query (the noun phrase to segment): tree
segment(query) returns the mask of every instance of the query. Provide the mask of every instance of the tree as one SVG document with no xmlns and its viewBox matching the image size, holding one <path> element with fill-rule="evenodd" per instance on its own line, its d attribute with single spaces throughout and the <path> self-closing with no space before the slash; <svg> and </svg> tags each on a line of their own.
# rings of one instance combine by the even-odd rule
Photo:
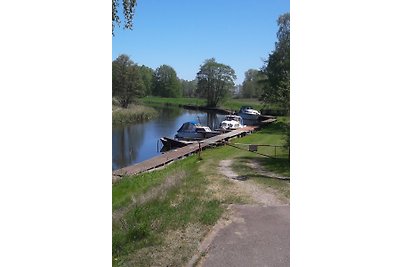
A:
<svg viewBox="0 0 400 267">
<path fill-rule="evenodd" d="M 260 98 L 262 94 L 262 86 L 259 82 L 261 79 L 262 74 L 257 70 L 253 69 L 249 69 L 249 70 L 245 72 L 245 78 L 242 85 L 241 92 L 242 97 L 247 98 Z"/>
<path fill-rule="evenodd" d="M 154 75 L 154 82 L 153 95 L 156 95 L 164 97 L 180 97 L 182 94 L 181 89 L 181 85 L 174 69 L 170 66 L 166 65 L 161 65 L 163 66 L 158 67 L 155 72 Z"/>
<path fill-rule="evenodd" d="M 123 8 L 122 12 L 124 16 L 124 29 L 132 29 L 133 25 L 133 17 L 135 9 L 136 4 L 136 0 L 112 0 L 112 33 L 114 36 L 114 29 L 116 25 L 120 26 L 121 20 L 119 16 L 120 12 L 118 8 L 121 2 L 122 2 L 123 6 Z"/>
<path fill-rule="evenodd" d="M 144 65 L 143 65 L 139 68 L 141 76 L 145 89 L 144 95 L 151 95 L 154 81 L 153 83 L 154 70 L 151 68 Z"/>
<path fill-rule="evenodd" d="M 191 81 L 187 81 L 187 80 L 182 79 L 180 80 L 181 82 L 182 92 L 183 96 L 188 97 L 195 97 L 197 88 L 197 80 L 195 79 Z"/>
<path fill-rule="evenodd" d="M 279 28 L 277 34 L 278 41 L 275 44 L 275 49 L 269 56 L 268 60 L 266 60 L 264 66 L 260 69 L 266 78 L 261 81 L 264 91 L 261 99 L 266 103 L 273 103 L 277 104 L 284 109 L 287 114 L 289 114 L 290 104 L 290 13 L 285 13 L 279 17 L 277 21 Z"/>
<path fill-rule="evenodd" d="M 200 70 L 197 74 L 197 78 L 198 82 L 197 90 L 199 95 L 207 99 L 207 105 L 210 107 L 216 107 L 221 100 L 223 100 L 234 87 L 234 81 L 236 78 L 235 72 L 230 66 L 220 63 L 216 62 L 215 58 L 205 60 L 204 64 L 200 66 Z"/>
<path fill-rule="evenodd" d="M 140 72 L 138 66 L 126 55 L 122 54 L 112 62 L 112 96 L 117 98 L 123 108 L 127 108 L 128 106 L 135 98 L 143 96 L 145 87 L 141 78 Z"/>
</svg>

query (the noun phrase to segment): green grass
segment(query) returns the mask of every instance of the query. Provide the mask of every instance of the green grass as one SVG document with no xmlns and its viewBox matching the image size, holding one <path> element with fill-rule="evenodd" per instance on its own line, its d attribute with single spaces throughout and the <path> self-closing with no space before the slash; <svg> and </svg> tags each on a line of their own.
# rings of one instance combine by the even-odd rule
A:
<svg viewBox="0 0 400 267">
<path fill-rule="evenodd" d="M 167 98 L 151 96 L 146 96 L 148 97 L 141 98 L 140 101 L 145 104 L 165 104 L 177 106 L 188 105 L 202 106 L 206 105 L 206 101 L 205 99 L 195 98 Z"/>
<path fill-rule="evenodd" d="M 197 157 L 193 156 L 168 166 L 164 170 L 147 173 L 138 176 L 126 178 L 117 183 L 113 187 L 113 211 L 117 212 L 130 204 L 131 199 L 149 191 L 149 189 L 161 184 L 169 177 L 174 177 L 174 175 L 183 175 L 183 179 L 177 184 L 161 194 L 140 205 L 134 205 L 118 220 L 113 220 L 113 244 L 112 248 L 114 264 L 127 260 L 129 254 L 138 252 L 141 248 L 155 246 L 161 246 L 164 241 L 164 236 L 169 231 L 183 228 L 189 224 L 198 224 L 208 226 L 215 224 L 218 219 L 222 214 L 223 210 L 219 202 L 215 199 L 202 197 L 206 190 L 207 182 L 206 178 L 198 171 L 197 167 L 198 161 Z M 140 265 L 152 265 L 151 259 L 144 257 L 137 257 L 134 262 Z"/>
<path fill-rule="evenodd" d="M 240 195 L 231 194 L 233 183 L 228 179 L 223 179 L 218 172 L 219 161 L 225 159 L 234 159 L 239 167 L 235 170 L 264 186 L 273 188 L 282 193 L 285 197 L 289 197 L 289 182 L 258 176 L 244 163 L 249 160 L 256 160 L 268 170 L 287 175 L 289 174 L 289 160 L 287 156 L 287 152 L 282 149 L 278 150 L 278 159 L 266 158 L 243 149 L 239 149 L 229 146 L 223 146 L 204 150 L 201 154 L 201 160 L 195 155 L 173 163 L 163 169 L 130 177 L 126 177 L 113 185 L 113 213 L 112 250 L 114 266 L 153 266 L 158 265 L 181 266 L 186 264 L 196 251 L 198 243 L 224 213 L 228 204 L 235 203 L 249 203 Z M 280 117 L 277 122 L 269 125 L 260 131 L 239 139 L 232 139 L 231 142 L 245 144 L 253 143 L 262 144 L 283 144 L 282 138 L 283 128 L 288 119 Z M 142 198 L 142 201 L 134 201 Z"/>
<path fill-rule="evenodd" d="M 157 112 L 154 108 L 141 105 L 134 104 L 130 104 L 127 109 L 112 105 L 112 124 L 115 125 L 122 125 L 134 123 L 149 120 L 157 116 Z"/>
<path fill-rule="evenodd" d="M 204 106 L 206 105 L 206 100 L 199 98 L 167 98 L 151 96 L 147 96 L 139 100 L 144 104 L 148 105 L 161 104 L 179 106 L 185 105 Z M 234 110 L 238 111 L 241 106 L 251 106 L 259 111 L 263 108 L 272 109 L 276 109 L 277 107 L 273 105 L 269 105 L 265 106 L 263 103 L 256 99 L 227 99 L 226 101 L 221 103 L 219 107 L 223 109 Z"/>
<path fill-rule="evenodd" d="M 132 197 L 140 195 L 147 191 L 151 188 L 160 184 L 161 184 L 166 174 L 161 176 L 159 172 L 149 172 L 151 173 L 142 174 L 138 175 L 133 178 L 128 178 L 122 179 L 116 183 L 118 185 L 113 186 L 112 195 L 113 210 L 120 208 L 129 204 L 132 199 Z"/>
</svg>

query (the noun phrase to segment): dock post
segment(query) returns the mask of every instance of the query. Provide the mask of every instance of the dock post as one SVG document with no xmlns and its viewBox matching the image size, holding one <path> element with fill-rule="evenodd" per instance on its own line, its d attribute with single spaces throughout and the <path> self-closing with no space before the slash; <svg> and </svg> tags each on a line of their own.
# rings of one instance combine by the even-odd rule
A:
<svg viewBox="0 0 400 267">
<path fill-rule="evenodd" d="M 198 159 L 201 159 L 201 145 L 199 140 L 198 143 L 199 146 L 198 151 Z"/>
</svg>

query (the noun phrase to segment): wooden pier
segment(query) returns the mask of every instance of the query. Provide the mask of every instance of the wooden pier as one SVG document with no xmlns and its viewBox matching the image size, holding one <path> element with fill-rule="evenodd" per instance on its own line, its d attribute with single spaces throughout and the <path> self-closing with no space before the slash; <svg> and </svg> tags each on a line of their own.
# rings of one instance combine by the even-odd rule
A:
<svg viewBox="0 0 400 267">
<path fill-rule="evenodd" d="M 133 175 L 148 171 L 157 168 L 162 167 L 175 160 L 183 158 L 192 154 L 198 152 L 199 149 L 203 149 L 209 146 L 216 145 L 223 143 L 234 137 L 241 137 L 250 133 L 260 127 L 258 126 L 247 126 L 240 129 L 218 135 L 183 147 L 174 149 L 139 163 L 129 166 L 113 171 L 112 176 L 112 183 L 116 182 L 124 176 L 129 175 Z M 277 120 L 271 118 L 261 122 L 260 125 L 267 124 Z"/>
</svg>

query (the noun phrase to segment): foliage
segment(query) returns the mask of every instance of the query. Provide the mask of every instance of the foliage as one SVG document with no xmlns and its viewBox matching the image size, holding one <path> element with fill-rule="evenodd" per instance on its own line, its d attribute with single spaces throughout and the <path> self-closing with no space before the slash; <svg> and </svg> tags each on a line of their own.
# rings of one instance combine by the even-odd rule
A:
<svg viewBox="0 0 400 267">
<path fill-rule="evenodd" d="M 165 97 L 179 97 L 182 95 L 181 90 L 181 85 L 175 71 L 171 66 L 166 65 L 162 65 L 157 68 L 154 74 L 154 82 L 153 95 Z"/>
<path fill-rule="evenodd" d="M 138 66 L 126 55 L 122 54 L 112 62 L 112 96 L 117 98 L 123 108 L 127 108 L 128 106 L 135 98 L 143 96 L 145 87 L 142 80 Z"/>
<path fill-rule="evenodd" d="M 145 90 L 144 95 L 151 95 L 154 82 L 153 80 L 154 74 L 154 70 L 151 68 L 144 65 L 142 65 L 139 69 L 140 71 L 142 80 L 145 87 Z"/>
<path fill-rule="evenodd" d="M 120 11 L 118 9 L 120 2 L 122 1 L 123 5 L 123 9 L 122 12 L 124 16 L 124 29 L 132 29 L 133 25 L 133 17 L 135 9 L 136 4 L 136 0 L 116 0 L 112 0 L 112 33 L 114 36 L 114 29 L 116 25 L 120 26 L 121 20 L 119 15 Z"/>
<path fill-rule="evenodd" d="M 196 96 L 197 86 L 197 80 L 195 79 L 191 81 L 187 81 L 187 80 L 182 79 L 180 80 L 182 89 L 182 93 L 184 97 L 194 97 Z"/>
<path fill-rule="evenodd" d="M 269 56 L 261 70 L 265 77 L 261 82 L 264 89 L 264 93 L 261 99 L 266 103 L 274 103 L 278 104 L 283 108 L 284 108 L 287 114 L 289 113 L 290 103 L 290 13 L 285 13 L 279 17 L 277 22 L 279 27 L 277 34 L 278 41 L 275 44 L 275 49 Z"/>
<path fill-rule="evenodd" d="M 259 81 L 263 79 L 262 78 L 263 74 L 257 70 L 253 69 L 249 69 L 245 74 L 245 78 L 242 85 L 241 90 L 241 96 L 245 98 L 260 98 L 262 94 L 262 86 Z"/>
<path fill-rule="evenodd" d="M 200 66 L 200 70 L 197 74 L 197 81 L 198 79 L 197 89 L 198 95 L 207 99 L 207 105 L 210 107 L 215 107 L 228 95 L 230 90 L 233 90 L 234 86 L 234 81 L 236 78 L 235 72 L 230 66 L 220 63 L 216 62 L 215 58 L 205 60 L 204 64 Z"/>
</svg>

